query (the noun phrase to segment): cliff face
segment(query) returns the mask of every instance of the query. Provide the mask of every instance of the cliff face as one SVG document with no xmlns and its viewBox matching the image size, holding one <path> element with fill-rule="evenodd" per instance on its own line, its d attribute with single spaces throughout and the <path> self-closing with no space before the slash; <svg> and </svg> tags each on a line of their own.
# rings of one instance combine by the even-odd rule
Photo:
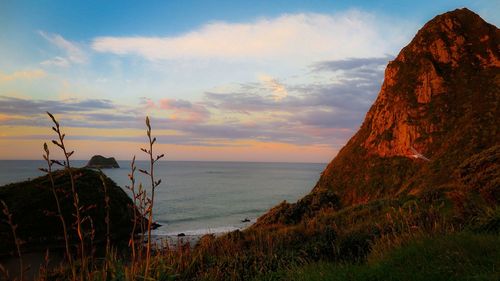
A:
<svg viewBox="0 0 500 281">
<path fill-rule="evenodd" d="M 304 215 L 298 208 L 304 205 L 306 201 L 321 202 L 318 198 L 333 192 L 338 196 L 334 205 L 340 208 L 381 198 L 393 198 L 403 194 L 416 195 L 427 190 L 456 184 L 457 169 L 466 159 L 500 143 L 500 135 L 498 131 L 500 116 L 498 109 L 500 98 L 500 29 L 486 22 L 476 14 L 464 8 L 456 10 L 437 16 L 426 24 L 411 41 L 386 68 L 384 81 L 377 99 L 368 112 L 360 129 L 326 168 L 312 192 L 295 204 L 282 204 L 260 219 L 260 223 L 276 221 L 272 213 L 285 213 L 295 210 L 295 216 L 299 218 Z"/>
<path fill-rule="evenodd" d="M 366 116 L 362 129 L 370 132 L 359 140 L 359 144 L 370 153 L 383 157 L 396 156 L 407 156 L 412 154 L 410 146 L 426 154 L 436 154 L 431 144 L 437 141 L 443 141 L 441 136 L 458 128 L 454 124 L 461 121 L 465 117 L 472 119 L 470 114 L 490 112 L 496 108 L 496 104 L 498 96 L 498 82 L 500 30 L 485 22 L 477 15 L 466 9 L 461 9 L 438 16 L 425 25 L 417 34 L 410 44 L 402 50 L 395 60 L 389 63 L 386 70 L 384 83 L 377 100 Z M 466 106 L 477 106 L 470 109 Z"/>
<path fill-rule="evenodd" d="M 500 29 L 487 23 L 476 14 L 466 9 L 460 9 L 437 16 L 425 25 L 414 38 L 386 68 L 385 78 L 378 97 L 366 116 L 361 128 L 328 166 L 314 190 L 331 189 L 338 193 L 344 204 L 361 203 L 376 198 L 398 194 L 402 192 L 416 193 L 426 188 L 443 184 L 452 180 L 454 169 L 466 158 L 499 142 L 498 125 L 499 116 L 498 105 L 500 98 Z M 414 157 L 417 153 L 424 155 L 430 162 Z"/>
</svg>

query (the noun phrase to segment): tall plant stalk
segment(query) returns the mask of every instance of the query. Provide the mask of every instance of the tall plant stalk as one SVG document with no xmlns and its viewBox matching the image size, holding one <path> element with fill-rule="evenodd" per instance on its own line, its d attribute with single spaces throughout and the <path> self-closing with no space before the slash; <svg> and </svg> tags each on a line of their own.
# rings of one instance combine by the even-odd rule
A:
<svg viewBox="0 0 500 281">
<path fill-rule="evenodd" d="M 161 183 L 161 179 L 155 182 L 154 173 L 154 166 L 155 162 L 164 157 L 164 154 L 159 155 L 154 158 L 153 155 L 153 146 L 156 141 L 156 138 L 151 136 L 151 127 L 149 117 L 146 117 L 147 134 L 149 143 L 149 149 L 141 148 L 142 151 L 146 153 L 149 157 L 149 161 L 150 167 L 149 171 L 139 169 L 139 171 L 149 176 L 151 183 L 151 199 L 147 201 L 149 202 L 147 209 L 148 219 L 148 227 L 147 225 L 148 236 L 146 252 L 146 260 L 145 277 L 149 276 L 150 263 L 151 253 L 151 234 L 153 218 L 154 201 L 155 189 Z"/>
<path fill-rule="evenodd" d="M 41 168 L 40 170 L 47 173 L 51 183 L 51 190 L 53 194 L 56 204 L 59 219 L 60 219 L 63 230 L 63 234 L 65 242 L 65 247 L 66 255 L 69 264 L 72 270 L 72 280 L 76 280 L 76 270 L 73 265 L 73 261 L 70 249 L 69 240 L 66 223 L 61 210 L 60 203 L 56 190 L 52 172 L 52 165 L 57 161 L 52 161 L 50 158 L 50 152 L 47 144 L 44 142 L 44 153 L 43 157 L 47 163 L 47 169 Z"/>
<path fill-rule="evenodd" d="M 12 218 L 12 214 L 11 214 L 7 205 L 3 200 L 0 200 L 0 204 L 1 203 L 3 208 L 2 209 L 3 214 L 7 217 L 6 221 L 9 226 L 10 226 L 11 230 L 14 240 L 19 260 L 20 280 L 23 281 L 24 279 L 24 269 L 23 260 L 20 247 L 23 242 L 18 238 L 16 230 L 17 229 L 17 225 L 15 225 Z"/>
<path fill-rule="evenodd" d="M 130 238 L 129 241 L 129 246 L 131 247 L 132 253 L 132 258 L 131 262 L 132 268 L 132 278 L 134 281 L 135 277 L 135 267 L 136 255 L 135 236 L 137 225 L 137 211 L 138 213 L 137 206 L 137 202 L 138 196 L 135 191 L 135 173 L 136 169 L 135 162 L 135 155 L 133 158 L 130 166 L 131 170 L 130 174 L 128 176 L 131 182 L 131 185 L 126 187 L 132 192 L 133 203 L 132 207 L 133 217 L 133 225 Z"/>
<path fill-rule="evenodd" d="M 62 133 L 58 122 L 50 112 L 46 112 L 52 120 L 56 127 L 52 127 L 53 131 L 55 131 L 57 135 L 59 140 L 52 140 L 52 143 L 59 147 L 64 153 L 65 161 L 63 164 L 70 178 L 72 195 L 73 199 L 73 203 L 75 210 L 76 223 L 77 229 L 77 233 L 80 243 L 80 249 L 82 269 L 80 271 L 80 279 L 83 280 L 83 273 L 86 266 L 85 251 L 85 245 L 83 232 L 82 227 L 82 220 L 80 210 L 79 196 L 76 190 L 74 175 L 73 175 L 70 164 L 69 159 L 74 152 L 75 151 L 68 152 L 65 146 L 64 142 L 65 134 Z"/>
<path fill-rule="evenodd" d="M 100 177 L 103 184 L 104 189 L 105 205 L 106 215 L 105 219 L 106 227 L 106 256 L 109 254 L 110 250 L 111 243 L 110 238 L 110 211 L 110 207 L 109 203 L 110 199 L 108 193 L 107 185 L 104 178 L 104 177 L 101 171 Z"/>
<path fill-rule="evenodd" d="M 143 188 L 143 187 L 142 183 L 139 183 L 138 194 L 137 193 L 138 200 L 138 204 L 139 214 L 141 215 L 140 232 L 140 239 L 141 243 L 139 244 L 138 251 L 138 259 L 142 261 L 144 246 L 143 240 L 144 241 L 145 226 L 143 220 L 147 215 L 146 211 L 146 207 L 147 195 Z"/>
<path fill-rule="evenodd" d="M 110 199 L 108 194 L 108 190 L 106 182 L 103 174 L 102 171 L 98 171 L 100 172 L 99 176 L 102 183 L 103 184 L 104 194 L 105 212 L 106 212 L 105 216 L 106 232 L 106 240 L 105 257 L 105 261 L 103 273 L 103 280 L 107 280 L 107 273 L 109 266 L 110 249 L 111 245 L 110 236 L 110 207 L 109 203 Z"/>
</svg>

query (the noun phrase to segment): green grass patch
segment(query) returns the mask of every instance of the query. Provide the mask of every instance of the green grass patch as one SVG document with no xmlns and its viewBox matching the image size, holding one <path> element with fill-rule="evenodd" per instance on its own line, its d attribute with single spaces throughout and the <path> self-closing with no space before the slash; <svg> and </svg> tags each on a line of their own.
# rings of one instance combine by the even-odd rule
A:
<svg viewBox="0 0 500 281">
<path fill-rule="evenodd" d="M 278 272 L 259 277 L 255 280 L 292 280 L 297 281 L 306 280 L 310 281 L 361 280 L 416 280 L 500 280 L 500 235 L 460 233 L 457 234 L 428 238 L 412 242 L 387 254 L 383 259 L 366 264 L 357 265 L 353 264 L 342 265 L 326 262 L 315 263 L 306 266 Z"/>
</svg>

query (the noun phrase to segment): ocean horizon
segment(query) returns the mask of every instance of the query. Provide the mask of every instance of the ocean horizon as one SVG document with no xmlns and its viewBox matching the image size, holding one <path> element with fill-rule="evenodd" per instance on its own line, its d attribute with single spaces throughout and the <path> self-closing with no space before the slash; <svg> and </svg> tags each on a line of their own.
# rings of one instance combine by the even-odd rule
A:
<svg viewBox="0 0 500 281">
<path fill-rule="evenodd" d="M 311 191 L 325 167 L 326 163 L 243 162 L 214 161 L 160 161 L 155 164 L 155 177 L 162 180 L 162 184 L 156 189 L 155 197 L 154 220 L 161 225 L 154 233 L 158 236 L 174 236 L 180 233 L 188 235 L 197 235 L 226 232 L 247 227 L 268 210 L 283 201 L 294 202 Z M 11 183 L 32 179 L 45 174 L 37 169 L 47 166 L 43 160 L 0 160 L 0 186 Z M 130 196 L 130 191 L 125 187 L 130 185 L 128 177 L 130 170 L 130 161 L 118 160 L 120 168 L 101 170 Z M 136 171 L 136 186 L 142 182 L 148 188 L 149 179 L 145 178 L 143 174 Z M 70 164 L 74 167 L 82 167 L 87 164 L 87 160 L 73 160 Z M 136 161 L 137 169 L 148 169 L 149 161 Z"/>
</svg>

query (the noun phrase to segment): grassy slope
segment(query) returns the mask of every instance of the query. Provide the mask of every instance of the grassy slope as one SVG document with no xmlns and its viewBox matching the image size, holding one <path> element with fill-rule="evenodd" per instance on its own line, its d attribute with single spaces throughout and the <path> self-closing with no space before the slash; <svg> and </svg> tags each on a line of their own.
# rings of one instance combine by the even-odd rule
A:
<svg viewBox="0 0 500 281">
<path fill-rule="evenodd" d="M 481 234 L 461 233 L 446 236 L 430 237 L 421 240 L 413 241 L 406 245 L 391 251 L 384 257 L 368 263 L 357 265 L 353 264 L 341 265 L 333 263 L 321 262 L 258 277 L 258 280 L 297 280 L 324 281 L 345 280 L 465 280 L 500 280 L 500 236 L 493 234 Z"/>
<path fill-rule="evenodd" d="M 205 257 L 201 259 L 194 258 L 188 272 L 180 268 L 182 279 L 219 280 L 248 280 L 257 274 L 281 270 L 293 266 L 319 262 L 333 262 L 337 264 L 371 262 L 382 258 L 394 249 L 425 237 L 437 237 L 467 230 L 497 233 L 500 228 L 500 213 L 496 195 L 500 187 L 490 184 L 500 177 L 498 166 L 500 157 L 500 146 L 495 146 L 466 160 L 456 171 L 453 182 L 443 186 L 431 188 L 417 195 L 402 195 L 396 198 L 386 198 L 348 207 L 339 208 L 334 203 L 327 208 L 315 208 L 324 204 L 314 199 L 325 197 L 306 197 L 297 204 L 278 207 L 274 210 L 276 220 L 268 225 L 263 224 L 240 233 L 236 233 L 217 239 L 208 239 L 193 251 L 193 256 Z M 453 261 L 443 260 L 451 266 Z"/>
</svg>

